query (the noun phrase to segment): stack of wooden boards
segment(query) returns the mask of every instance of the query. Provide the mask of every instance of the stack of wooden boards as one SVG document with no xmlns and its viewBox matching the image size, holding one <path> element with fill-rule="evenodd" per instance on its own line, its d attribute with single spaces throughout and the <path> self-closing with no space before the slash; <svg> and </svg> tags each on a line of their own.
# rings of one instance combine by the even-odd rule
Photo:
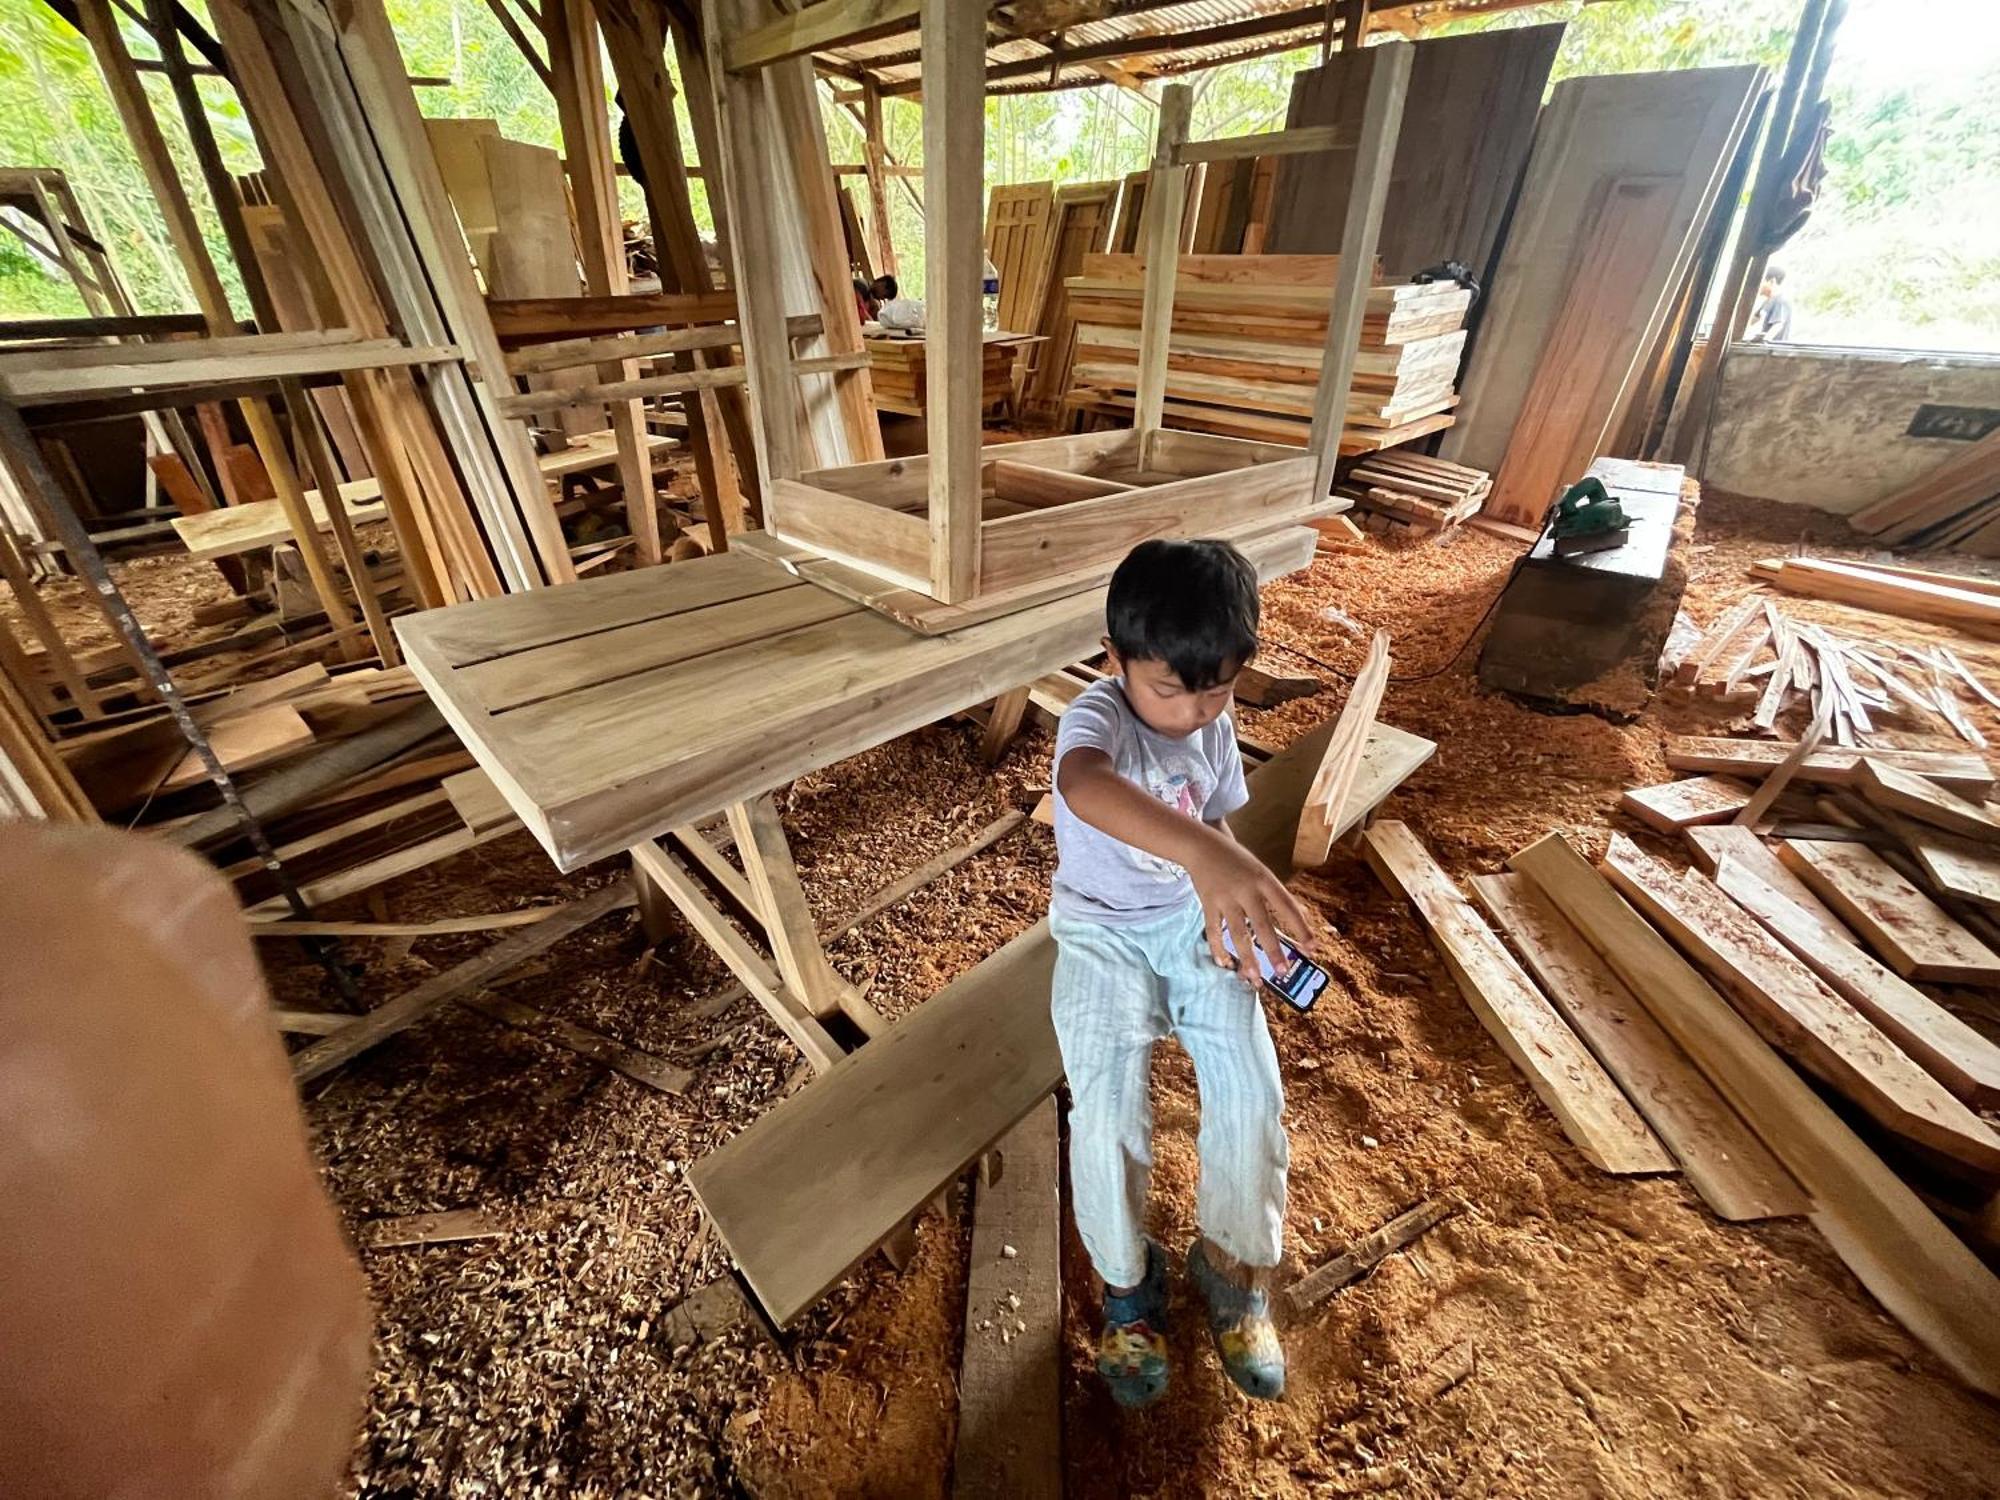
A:
<svg viewBox="0 0 2000 1500">
<path fill-rule="evenodd" d="M 1303 446 L 1309 433 L 1338 261 L 1336 256 L 1183 256 L 1178 264 L 1164 408 L 1168 426 Z M 1372 452 L 1449 427 L 1470 291 L 1447 282 L 1373 287 L 1370 293 L 1341 446 L 1343 453 Z M 1115 416 L 1130 414 L 1138 377 L 1144 262 L 1138 255 L 1091 255 L 1066 285 L 1075 330 L 1070 392 L 1063 404 L 1073 411 Z"/>
<path fill-rule="evenodd" d="M 1807 714 L 1834 746 L 1857 746 L 1876 729 L 1878 719 L 1899 718 L 1920 732 L 1951 734 L 1979 749 L 1987 742 L 1967 712 L 1979 703 L 2000 708 L 2000 698 L 1946 645 L 1935 642 L 1912 643 L 1872 631 L 1866 638 L 1789 616 L 1770 595 L 1756 590 L 1720 618 L 1712 629 L 1691 642 L 1671 665 L 1670 686 L 1719 703 L 1755 704 L 1751 726 L 1768 733 L 1801 695 L 1806 700 Z M 1772 568 L 1774 581 L 1790 563 Z"/>
<path fill-rule="evenodd" d="M 1851 526 L 1889 546 L 1949 547 L 1981 557 L 2000 557 L 2000 431 L 1970 444 L 1919 479 L 1848 517 Z"/>
<path fill-rule="evenodd" d="M 1693 324 L 1685 313 L 1717 261 L 1722 227 L 1735 203 L 1726 186 L 1736 177 L 1762 79 L 1760 68 L 1738 67 L 1576 78 L 1557 84 L 1535 134 L 1533 150 L 1489 288 L 1463 389 L 1463 418 L 1443 441 L 1441 456 L 1487 469 L 1496 476 L 1489 514 L 1516 524 L 1535 524 L 1554 495 L 1597 454 L 1642 455 L 1662 409 L 1672 404 Z"/>
<path fill-rule="evenodd" d="M 1752 575 L 1782 590 L 1875 612 L 1952 627 L 1979 640 L 2000 639 L 2000 581 L 1888 564 L 1797 557 L 1763 560 L 1752 566 Z"/>
<path fill-rule="evenodd" d="M 1377 533 L 1434 533 L 1449 529 L 1479 512 L 1492 485 L 1490 476 L 1478 470 L 1413 453 L 1387 452 L 1369 456 L 1353 466 L 1334 488 L 1334 494 L 1352 497 L 1360 526 Z"/>
<path fill-rule="evenodd" d="M 927 372 L 926 343 L 922 335 L 888 334 L 863 337 L 868 352 L 876 408 L 882 411 L 922 418 L 927 412 Z M 1013 399 L 1013 363 L 1026 338 L 1004 332 L 989 332 L 984 338 L 981 377 L 981 406 L 987 409 Z"/>
<path fill-rule="evenodd" d="M 1596 870 L 1557 833 L 1509 858 L 1510 874 L 1474 875 L 1469 884 L 1507 944 L 1403 823 L 1379 822 L 1363 836 L 1365 857 L 1387 886 L 1410 899 L 1467 1001 L 1582 1153 L 1612 1173 L 1684 1171 L 1691 1187 L 1726 1221 L 1809 1214 L 1869 1291 L 1973 1387 L 2000 1395 L 2000 1282 L 1943 1220 L 1972 1229 L 2000 1177 L 2000 1135 L 1982 1114 L 2000 1103 L 2000 1046 L 1959 1014 L 2000 1020 L 1990 1000 L 1947 1001 L 1918 987 L 1933 980 L 2000 990 L 2000 953 L 1969 924 L 2000 933 L 1967 895 L 1937 901 L 1918 885 L 1922 861 L 1872 844 L 1891 820 L 1933 858 L 1946 838 L 1961 892 L 2000 871 L 2000 825 L 1979 800 L 1993 787 L 1992 771 L 1972 755 L 1880 762 L 1848 752 L 1825 752 L 1801 774 L 1846 779 L 1865 796 L 1867 827 L 1804 831 L 1768 844 L 1753 827 L 1698 821 L 1685 827 L 1696 869 L 1683 871 L 1617 834 Z M 1843 1097 L 1855 1112 L 1853 1126 L 1821 1100 L 1815 1084 Z M 1926 773 L 1942 767 L 1965 797 Z M 1975 840 L 1965 819 L 1992 831 Z"/>
</svg>

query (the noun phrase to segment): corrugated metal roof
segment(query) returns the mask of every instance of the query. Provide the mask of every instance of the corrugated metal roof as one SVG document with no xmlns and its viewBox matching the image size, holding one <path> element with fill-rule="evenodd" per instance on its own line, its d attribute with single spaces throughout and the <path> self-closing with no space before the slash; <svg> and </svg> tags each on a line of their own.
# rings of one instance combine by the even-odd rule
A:
<svg viewBox="0 0 2000 1500">
<path fill-rule="evenodd" d="M 989 92 L 1018 92 L 1106 83 L 1105 63 L 1146 78 L 1196 71 L 1239 58 L 1308 45 L 1321 40 L 1330 7 L 1322 0 L 1179 0 L 1161 6 L 1157 0 L 1044 0 L 1001 7 L 989 20 Z M 910 92 L 921 77 L 917 29 L 910 29 L 820 52 L 815 58 L 832 73 L 865 74 L 892 92 Z M 1516 8 L 1537 0 L 1418 0 L 1414 3 L 1374 6 L 1380 22 L 1406 32 L 1450 16 Z M 1080 20 L 1031 35 L 1005 35 L 1015 17 L 1024 28 L 1075 15 Z M 1068 61 L 1063 55 L 1081 50 L 1104 52 L 1086 61 Z"/>
</svg>

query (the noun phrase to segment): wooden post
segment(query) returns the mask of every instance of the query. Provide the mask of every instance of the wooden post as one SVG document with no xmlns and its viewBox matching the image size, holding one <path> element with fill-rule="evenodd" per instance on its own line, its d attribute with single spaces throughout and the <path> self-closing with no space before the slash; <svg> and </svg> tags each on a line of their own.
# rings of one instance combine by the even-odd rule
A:
<svg viewBox="0 0 2000 1500">
<path fill-rule="evenodd" d="M 1166 87 L 1160 105 L 1158 130 L 1145 200 L 1144 279 L 1138 372 L 1134 412 L 1141 466 L 1145 467 L 1162 421 L 1169 359 L 1181 225 L 1186 198 L 1188 167 L 1175 163 L 1176 152 L 1187 139 L 1193 99 L 1193 88 L 1182 83 Z"/>
<path fill-rule="evenodd" d="M 982 513 L 980 485 L 983 249 L 982 242 L 985 30 L 984 8 L 946 0 L 922 0 L 921 43 L 926 85 L 922 128 L 931 206 L 925 221 L 930 568 L 931 594 L 947 604 L 966 600 L 978 594 Z"/>
<path fill-rule="evenodd" d="M 613 144 L 605 105 L 598 26 L 588 0 L 542 0 L 542 21 L 548 52 L 550 83 L 556 101 L 587 289 L 592 296 L 622 295 L 629 289 L 612 156 Z M 648 566 L 662 561 L 660 526 L 641 400 L 631 399 L 607 402 L 616 450 L 616 464 L 628 522 L 641 561 Z M 631 380 L 640 374 L 636 362 L 627 360 L 598 366 L 599 381 Z"/>
<path fill-rule="evenodd" d="M 1358 51 L 1364 46 L 1368 23 L 1369 0 L 1342 0 L 1340 15 L 1341 22 L 1340 51 Z"/>
<path fill-rule="evenodd" d="M 1316 505 L 1330 493 L 1373 275 L 1376 250 L 1415 49 L 1400 43 L 1370 49 L 1366 99 L 1335 279 L 1328 330 L 1308 447 L 1318 460 L 1312 499 Z"/>
<path fill-rule="evenodd" d="M 885 167 L 886 148 L 884 143 L 881 94 L 872 81 L 863 80 L 863 99 L 864 161 L 870 200 L 871 251 L 878 273 L 896 276 L 898 264 L 890 226 Z"/>
</svg>

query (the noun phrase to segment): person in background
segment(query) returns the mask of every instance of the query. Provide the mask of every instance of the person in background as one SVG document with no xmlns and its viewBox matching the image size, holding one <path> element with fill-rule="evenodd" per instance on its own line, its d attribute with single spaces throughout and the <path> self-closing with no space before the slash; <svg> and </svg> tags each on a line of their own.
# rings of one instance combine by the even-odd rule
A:
<svg viewBox="0 0 2000 1500">
<path fill-rule="evenodd" d="M 864 325 L 875 320 L 878 306 L 871 284 L 862 278 L 856 277 L 851 281 L 859 319 Z"/>
<path fill-rule="evenodd" d="M 1771 343 L 1789 342 L 1792 320 L 1792 306 L 1783 289 L 1785 271 L 1774 266 L 1767 269 L 1759 288 L 1759 300 L 1752 314 L 1744 341 Z"/>
<path fill-rule="evenodd" d="M 922 331 L 925 320 L 925 311 L 923 302 L 901 297 L 897 280 L 892 275 L 884 274 L 876 277 L 872 289 L 877 301 L 876 320 L 886 328 L 912 332 Z"/>
</svg>

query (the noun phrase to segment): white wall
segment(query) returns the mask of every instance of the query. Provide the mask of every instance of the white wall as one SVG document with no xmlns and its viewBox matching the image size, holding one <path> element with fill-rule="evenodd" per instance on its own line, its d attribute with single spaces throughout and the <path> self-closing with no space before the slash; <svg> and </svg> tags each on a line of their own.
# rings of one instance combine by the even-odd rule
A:
<svg viewBox="0 0 2000 1500">
<path fill-rule="evenodd" d="M 1962 452 L 1966 444 L 1952 440 L 1911 438 L 1905 433 L 1919 404 L 2000 408 L 2000 356 L 1917 353 L 1742 343 L 1729 352 L 1703 481 L 1713 487 L 1845 514 L 1869 504 Z"/>
</svg>

